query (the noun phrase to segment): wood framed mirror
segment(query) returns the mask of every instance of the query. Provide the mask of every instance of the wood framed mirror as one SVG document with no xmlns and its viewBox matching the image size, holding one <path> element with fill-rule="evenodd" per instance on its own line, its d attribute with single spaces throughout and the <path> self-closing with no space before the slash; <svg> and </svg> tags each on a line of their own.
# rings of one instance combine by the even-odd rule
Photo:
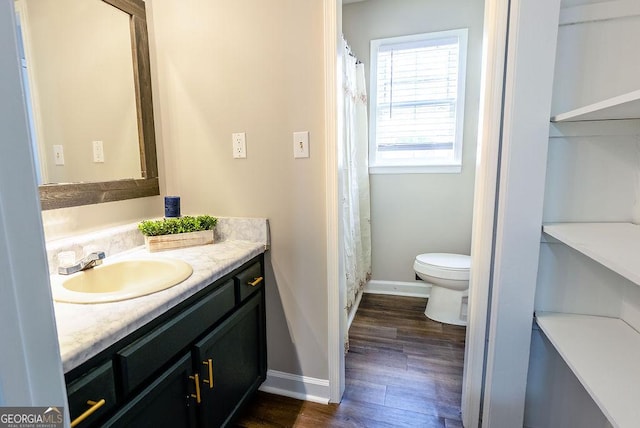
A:
<svg viewBox="0 0 640 428">
<path fill-rule="evenodd" d="M 131 40 L 131 49 L 133 64 L 133 78 L 134 82 L 141 178 L 120 179 L 111 181 L 79 182 L 57 184 L 47 184 L 39 186 L 39 190 L 42 210 L 46 210 L 116 201 L 144 197 L 159 195 L 159 186 L 151 84 L 149 52 L 145 5 L 144 0 L 99 0 L 112 6 L 129 15 L 129 24 Z"/>
</svg>

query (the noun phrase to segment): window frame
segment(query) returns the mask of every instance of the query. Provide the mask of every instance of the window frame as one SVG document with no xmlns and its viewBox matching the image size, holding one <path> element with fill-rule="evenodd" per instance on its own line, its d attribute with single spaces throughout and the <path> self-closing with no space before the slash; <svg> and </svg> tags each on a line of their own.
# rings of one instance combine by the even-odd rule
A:
<svg viewBox="0 0 640 428">
<path fill-rule="evenodd" d="M 468 28 L 460 28 L 451 30 L 423 33 L 397 37 L 374 39 L 370 41 L 370 66 L 369 85 L 370 117 L 369 130 L 369 174 L 424 173 L 460 173 L 462 169 L 462 157 L 466 79 L 466 68 L 468 37 Z M 408 161 L 400 161 L 396 163 L 381 163 L 376 159 L 377 149 L 376 131 L 377 121 L 377 81 L 378 51 L 382 47 L 449 38 L 456 37 L 458 41 L 458 78 L 457 87 L 455 133 L 453 161 L 444 163 L 429 161 L 417 163 Z"/>
</svg>

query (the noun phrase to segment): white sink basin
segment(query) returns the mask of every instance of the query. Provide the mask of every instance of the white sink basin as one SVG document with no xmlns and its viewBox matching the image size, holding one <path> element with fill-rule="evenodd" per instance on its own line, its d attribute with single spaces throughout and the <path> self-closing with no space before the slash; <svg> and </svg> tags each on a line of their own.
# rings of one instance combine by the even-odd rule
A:
<svg viewBox="0 0 640 428">
<path fill-rule="evenodd" d="M 125 300 L 157 292 L 174 286 L 188 278 L 193 272 L 192 266 L 181 260 L 165 258 L 156 259 L 132 259 L 103 264 L 93 268 L 67 276 L 57 275 L 52 277 L 52 291 L 54 300 L 61 302 L 78 303 L 101 303 Z"/>
</svg>

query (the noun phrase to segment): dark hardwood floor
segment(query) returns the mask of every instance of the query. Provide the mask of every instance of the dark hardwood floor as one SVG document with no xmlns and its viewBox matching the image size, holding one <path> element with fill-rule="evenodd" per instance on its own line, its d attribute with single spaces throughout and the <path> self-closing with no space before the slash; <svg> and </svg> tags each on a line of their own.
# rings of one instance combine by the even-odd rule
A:
<svg viewBox="0 0 640 428">
<path fill-rule="evenodd" d="M 346 389 L 341 404 L 322 405 L 259 392 L 236 423 L 238 427 L 420 427 L 461 428 L 460 409 L 465 333 L 465 327 L 445 325 L 427 319 L 423 313 L 427 299 L 381 295 L 365 294 L 349 332 L 350 348 L 346 358 Z"/>
</svg>

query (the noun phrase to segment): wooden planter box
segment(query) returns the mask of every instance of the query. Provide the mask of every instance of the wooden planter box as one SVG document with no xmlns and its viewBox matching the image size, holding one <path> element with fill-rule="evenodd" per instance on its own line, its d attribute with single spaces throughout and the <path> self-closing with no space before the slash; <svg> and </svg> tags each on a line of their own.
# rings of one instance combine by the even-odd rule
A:
<svg viewBox="0 0 640 428">
<path fill-rule="evenodd" d="M 214 230 L 206 230 L 195 232 L 155 236 L 145 236 L 145 243 L 148 251 L 152 252 L 201 245 L 212 244 L 214 241 Z"/>
</svg>

